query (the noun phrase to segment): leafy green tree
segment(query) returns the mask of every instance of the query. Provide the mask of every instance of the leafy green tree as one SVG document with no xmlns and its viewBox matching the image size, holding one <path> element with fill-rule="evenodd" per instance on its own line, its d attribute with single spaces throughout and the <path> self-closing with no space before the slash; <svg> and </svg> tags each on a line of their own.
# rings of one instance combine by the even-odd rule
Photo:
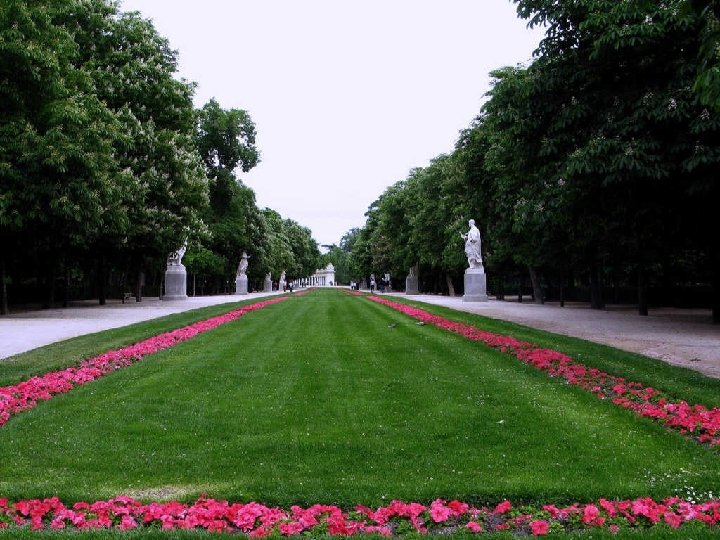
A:
<svg viewBox="0 0 720 540">
<path fill-rule="evenodd" d="M 542 161 L 529 167 L 530 174 L 541 172 L 550 189 L 562 180 L 571 196 L 564 206 L 574 230 L 573 253 L 583 253 L 595 286 L 602 266 L 637 273 L 640 313 L 648 312 L 644 296 L 649 274 L 661 257 L 667 257 L 669 246 L 687 244 L 679 212 L 666 212 L 678 201 L 689 202 L 689 192 L 707 184 L 693 167 L 692 155 L 700 151 L 711 160 L 698 142 L 697 121 L 711 114 L 698 105 L 690 91 L 698 60 L 700 20 L 682 9 L 682 1 L 625 3 L 591 0 L 562 4 L 542 0 L 518 1 L 518 12 L 535 24 L 545 24 L 549 30 L 540 47 L 541 57 L 528 69 L 529 81 L 526 90 L 531 125 L 520 122 L 520 149 L 542 142 Z M 537 188 L 534 205 L 543 192 L 541 177 L 529 183 Z M 706 122 L 702 139 L 711 139 L 714 135 Z M 602 302 L 594 298 L 594 305 L 601 308 Z"/>
<path fill-rule="evenodd" d="M 209 186 L 210 204 L 204 216 L 209 232 L 208 238 L 202 239 L 197 247 L 198 256 L 205 248 L 215 254 L 213 267 L 203 267 L 202 282 L 212 282 L 211 290 L 218 292 L 225 290 L 233 280 L 243 250 L 252 256 L 252 263 L 249 268 L 249 278 L 256 283 L 261 280 L 267 264 L 266 258 L 269 251 L 268 224 L 262 212 L 257 208 L 254 192 L 242 183 L 237 176 L 238 171 L 247 172 L 259 162 L 259 153 L 255 146 L 255 126 L 247 112 L 239 109 L 224 109 L 213 99 L 195 113 L 195 145 L 202 159 Z M 189 253 L 194 257 L 196 252 L 194 246 Z"/>
<path fill-rule="evenodd" d="M 349 252 L 346 251 L 340 246 L 333 244 L 329 249 L 327 253 L 321 255 L 319 267 L 324 268 L 329 263 L 333 264 L 335 271 L 335 276 L 337 284 L 349 284 L 352 279 L 349 266 Z"/>
<path fill-rule="evenodd" d="M 76 24 L 75 38 L 81 52 L 78 65 L 93 78 L 97 94 L 117 115 L 130 142 L 116 149 L 122 169 L 132 175 L 133 184 L 125 192 L 126 197 L 123 206 L 127 213 L 128 230 L 126 235 L 117 238 L 118 242 L 109 242 L 111 231 L 105 231 L 95 250 L 102 254 L 115 254 L 127 261 L 134 272 L 161 267 L 168 253 L 205 230 L 201 217 L 202 209 L 207 205 L 208 187 L 199 156 L 194 147 L 194 112 L 192 104 L 193 85 L 175 79 L 174 74 L 177 70 L 177 57 L 165 38 L 160 36 L 150 21 L 144 19 L 137 13 L 120 13 L 115 3 L 99 0 L 78 3 L 65 24 Z M 142 298 L 139 286 L 136 292 L 137 299 Z"/>
<path fill-rule="evenodd" d="M 283 219 L 283 232 L 289 243 L 292 253 L 292 261 L 290 265 L 286 270 L 288 279 L 294 279 L 311 275 L 318 268 L 320 261 L 320 252 L 317 243 L 312 237 L 310 229 L 302 226 L 294 220 L 288 219 Z"/>
<path fill-rule="evenodd" d="M 700 58 L 700 63 L 696 80 L 693 87 L 699 96 L 701 103 L 720 112 L 720 4 L 715 0 L 689 0 L 689 7 L 702 22 Z"/>
<path fill-rule="evenodd" d="M 100 238 L 107 230 L 122 231 L 129 225 L 122 209 L 124 197 L 131 182 L 130 176 L 122 170 L 115 156 L 116 149 L 129 141 L 118 118 L 98 94 L 93 77 L 83 69 L 79 60 L 82 53 L 70 26 L 58 23 L 70 19 L 79 4 L 70 1 L 48 2 L 31 2 L 12 0 L 0 5 L 0 35 L 3 45 L 0 49 L 1 110 L 0 131 L 0 222 L 4 245 L 19 248 L 18 259 L 29 256 L 42 259 L 45 263 L 36 266 L 48 273 L 38 278 L 46 283 L 49 294 L 46 301 L 53 302 L 55 275 L 60 264 Z"/>
</svg>

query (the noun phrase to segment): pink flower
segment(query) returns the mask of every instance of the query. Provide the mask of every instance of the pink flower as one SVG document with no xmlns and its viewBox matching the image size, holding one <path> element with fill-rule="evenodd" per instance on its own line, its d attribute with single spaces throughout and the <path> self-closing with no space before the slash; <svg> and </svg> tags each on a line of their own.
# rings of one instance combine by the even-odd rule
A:
<svg viewBox="0 0 720 540">
<path fill-rule="evenodd" d="M 549 531 L 549 525 L 547 521 L 543 520 L 535 520 L 530 523 L 530 527 L 533 535 L 538 536 L 542 535 L 546 535 Z"/>
<path fill-rule="evenodd" d="M 596 505 L 588 504 L 584 510 L 582 519 L 583 523 L 588 524 L 588 525 L 594 523 L 598 517 L 600 512 Z"/>
<path fill-rule="evenodd" d="M 440 523 L 445 521 L 449 518 L 451 514 L 451 510 L 444 503 L 441 499 L 437 499 L 431 504 L 430 513 L 431 517 L 435 523 Z"/>
<path fill-rule="evenodd" d="M 304 530 L 304 526 L 298 522 L 290 522 L 286 523 L 281 523 L 278 527 L 279 532 L 286 536 L 290 536 L 298 534 Z"/>
<path fill-rule="evenodd" d="M 507 512 L 512 508 L 512 504 L 509 501 L 505 500 L 497 505 L 493 512 L 495 514 L 503 514 Z"/>
<path fill-rule="evenodd" d="M 474 533 L 479 533 L 483 532 L 483 528 L 479 523 L 474 521 L 471 521 L 466 524 L 467 529 Z"/>
<path fill-rule="evenodd" d="M 672 528 L 676 529 L 680 527 L 682 522 L 681 517 L 676 514 L 672 512 L 666 512 L 663 516 L 666 523 Z"/>
</svg>

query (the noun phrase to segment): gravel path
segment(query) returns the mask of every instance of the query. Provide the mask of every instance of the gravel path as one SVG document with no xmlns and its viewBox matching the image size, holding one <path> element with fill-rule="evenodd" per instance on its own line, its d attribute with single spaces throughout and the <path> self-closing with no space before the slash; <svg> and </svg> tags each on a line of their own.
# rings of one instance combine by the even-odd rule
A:
<svg viewBox="0 0 720 540">
<path fill-rule="evenodd" d="M 493 300 L 483 303 L 464 303 L 460 297 L 417 295 L 406 298 L 513 322 L 560 334 L 578 337 L 657 358 L 672 364 L 687 367 L 720 379 L 720 325 L 712 325 L 709 310 L 654 309 L 648 317 L 641 317 L 627 307 L 611 307 L 601 311 L 589 309 L 586 304 L 571 304 L 561 309 L 556 303 L 543 305 Z M 233 296 L 191 297 L 184 301 L 161 301 L 156 298 L 145 298 L 141 304 L 133 301 L 125 304 L 109 302 L 105 307 L 83 302 L 70 308 L 22 312 L 0 317 L 0 359 L 72 337 L 128 325 L 134 323 L 205 306 L 270 296 L 279 293 L 253 293 L 243 297 Z"/>
</svg>

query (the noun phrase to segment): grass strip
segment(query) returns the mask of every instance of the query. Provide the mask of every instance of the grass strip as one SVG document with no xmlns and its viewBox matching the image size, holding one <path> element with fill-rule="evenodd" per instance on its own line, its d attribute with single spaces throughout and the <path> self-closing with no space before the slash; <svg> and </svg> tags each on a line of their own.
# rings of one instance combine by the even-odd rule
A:
<svg viewBox="0 0 720 540">
<path fill-rule="evenodd" d="M 481 330 L 473 326 L 451 321 L 423 310 L 369 294 L 367 299 L 396 310 L 424 323 L 428 323 L 475 341 L 479 341 L 502 352 L 510 353 L 520 360 L 554 377 L 563 378 L 569 383 L 585 389 L 601 399 L 610 399 L 614 404 L 633 411 L 640 416 L 657 420 L 666 427 L 680 432 L 710 446 L 720 446 L 720 408 L 710 409 L 702 405 L 688 405 L 686 401 L 672 402 L 659 391 L 635 382 L 629 382 L 623 379 L 573 361 L 569 356 L 554 350 L 541 348 L 529 342 L 525 342 L 510 336 L 505 336 Z"/>
<path fill-rule="evenodd" d="M 271 299 L 247 305 L 227 313 L 158 335 L 121 349 L 110 351 L 84 361 L 78 366 L 33 377 L 16 385 L 0 387 L 0 426 L 4 425 L 13 415 L 34 408 L 40 400 L 48 400 L 57 395 L 66 393 L 78 386 L 92 382 L 103 376 L 133 364 L 146 356 L 168 348 L 241 317 L 248 313 L 288 299 L 288 297 L 276 297 Z"/>
<path fill-rule="evenodd" d="M 539 347 L 548 348 L 564 353 L 587 366 L 658 389 L 670 396 L 681 397 L 691 403 L 700 403 L 712 408 L 720 407 L 720 379 L 707 376 L 695 370 L 669 364 L 658 359 L 573 337 L 556 334 L 510 322 L 407 299 L 397 296 L 386 295 L 385 297 L 402 304 L 422 309 L 430 313 L 444 317 L 449 320 L 474 326 L 482 330 L 498 334 L 512 336 L 520 340 L 531 342 Z"/>
<path fill-rule="evenodd" d="M 255 299 L 210 306 L 170 315 L 117 328 L 80 336 L 41 347 L 0 360 L 0 386 L 9 386 L 52 371 L 57 371 L 77 365 L 85 359 L 99 355 L 107 351 L 124 347 L 154 336 L 229 312 L 262 299 Z"/>
</svg>

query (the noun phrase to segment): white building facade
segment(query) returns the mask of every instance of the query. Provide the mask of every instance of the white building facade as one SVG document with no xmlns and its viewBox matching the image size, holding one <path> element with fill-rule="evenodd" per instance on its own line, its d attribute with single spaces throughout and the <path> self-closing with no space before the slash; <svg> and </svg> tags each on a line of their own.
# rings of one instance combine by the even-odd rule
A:
<svg viewBox="0 0 720 540">
<path fill-rule="evenodd" d="M 309 277 L 296 280 L 296 286 L 301 287 L 330 287 L 336 285 L 335 276 L 335 269 L 332 263 L 330 263 L 323 269 L 319 269 Z"/>
</svg>

